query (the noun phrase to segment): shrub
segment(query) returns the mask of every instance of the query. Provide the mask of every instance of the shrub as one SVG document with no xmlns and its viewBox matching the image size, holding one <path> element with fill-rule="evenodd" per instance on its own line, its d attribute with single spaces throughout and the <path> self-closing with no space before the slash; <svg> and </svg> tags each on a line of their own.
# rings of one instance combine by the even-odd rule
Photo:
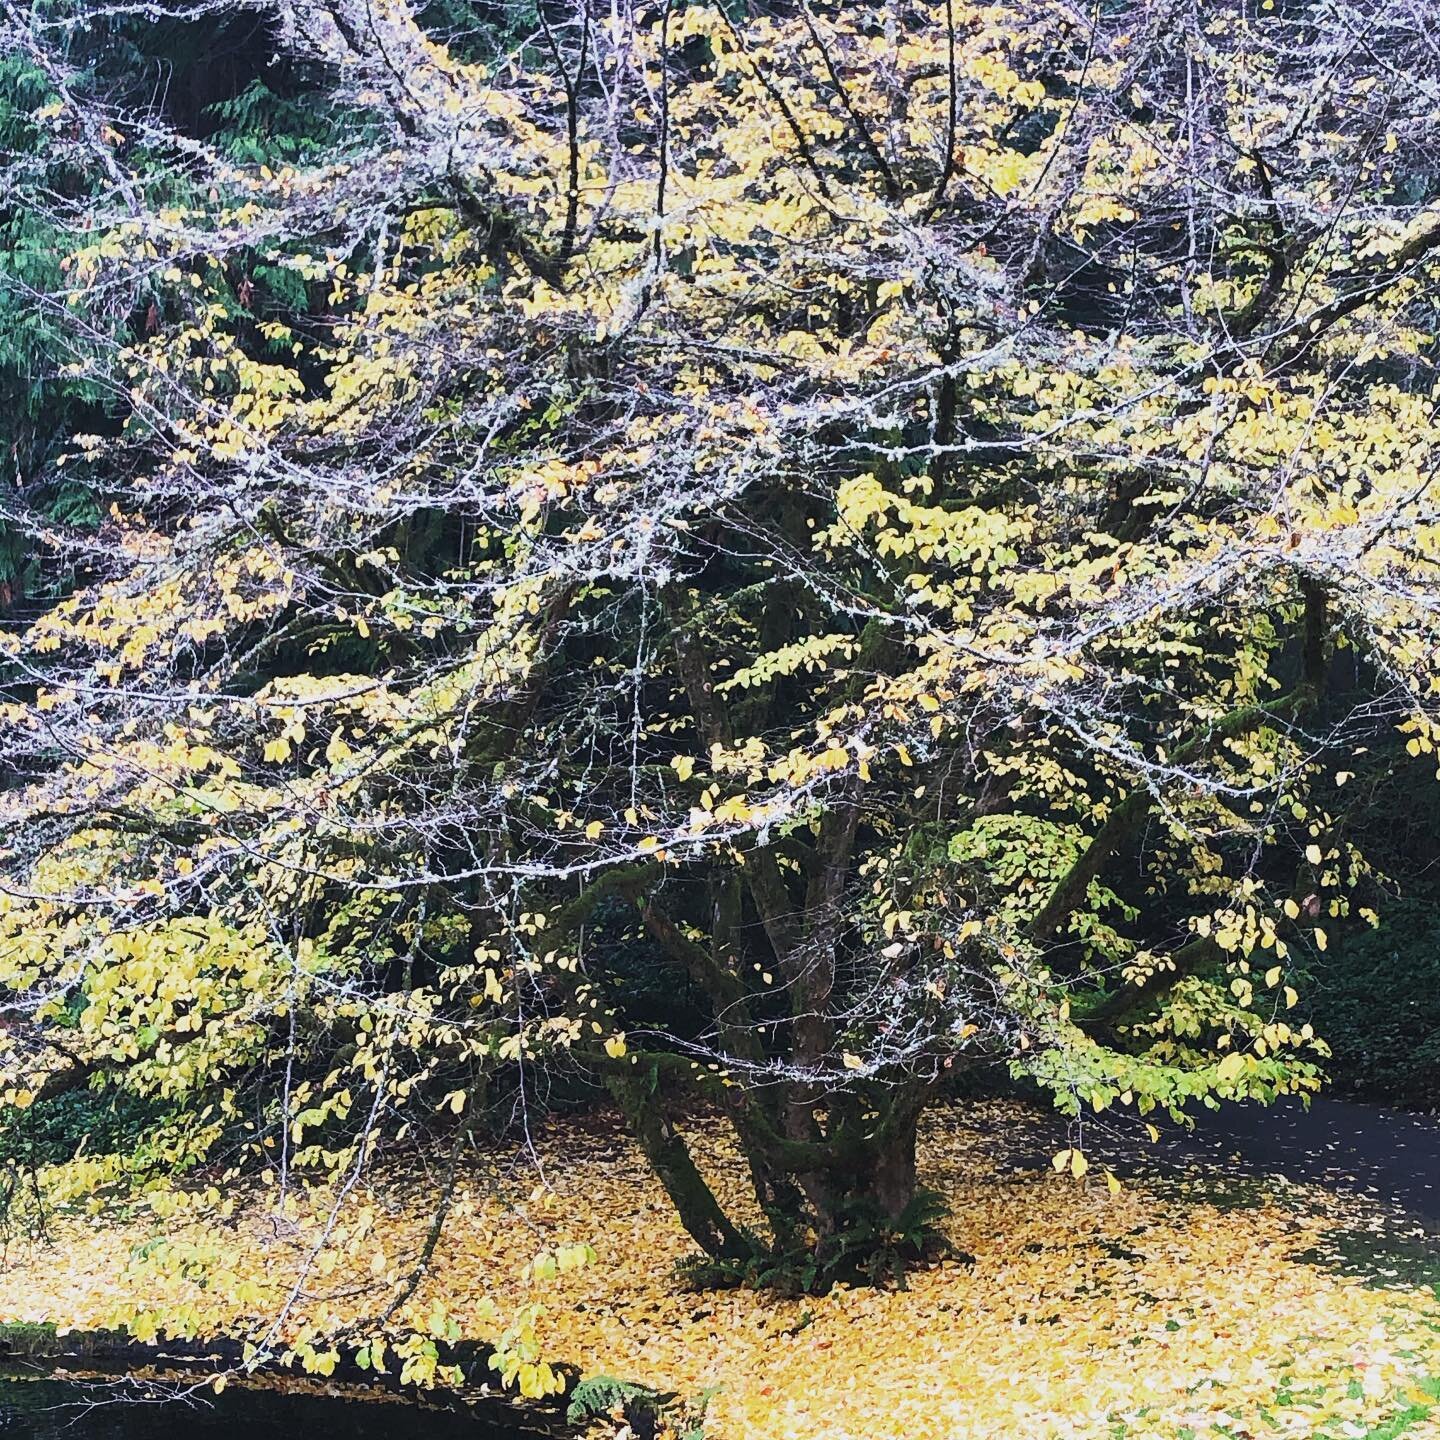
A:
<svg viewBox="0 0 1440 1440">
<path fill-rule="evenodd" d="M 1329 964 L 1312 966 L 1309 987 L 1312 1024 L 1334 1051 L 1330 1071 L 1337 1088 L 1355 1096 L 1396 1105 L 1424 1108 L 1440 1105 L 1440 908 L 1433 902 L 1416 898 L 1391 904 L 1379 930 L 1358 930 L 1348 935 Z"/>
</svg>

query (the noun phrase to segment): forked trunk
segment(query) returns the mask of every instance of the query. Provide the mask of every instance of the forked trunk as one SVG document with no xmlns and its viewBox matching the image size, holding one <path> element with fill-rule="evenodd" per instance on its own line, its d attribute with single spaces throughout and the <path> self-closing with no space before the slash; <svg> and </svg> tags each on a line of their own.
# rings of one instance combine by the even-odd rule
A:
<svg viewBox="0 0 1440 1440">
<path fill-rule="evenodd" d="M 831 1113 L 834 1134 L 825 1138 L 817 1121 L 812 1137 L 800 1143 L 781 1133 L 763 1110 L 739 1102 L 730 1113 L 754 1189 L 771 1231 L 769 1245 L 731 1221 L 695 1164 L 685 1139 L 670 1122 L 661 1103 L 655 1073 L 637 1068 L 609 1075 L 607 1083 L 684 1228 L 706 1258 L 722 1263 L 713 1271 L 720 1283 L 732 1283 L 743 1274 L 779 1288 L 822 1289 L 839 1279 L 853 1283 L 903 1277 L 904 1265 L 927 1254 L 934 1236 L 924 1229 L 924 1219 L 913 1215 L 897 1226 L 916 1195 L 916 1135 L 925 1089 L 894 1093 L 878 1118 L 850 1096 L 843 1115 Z M 857 1134 L 861 1113 L 869 1113 L 869 1125 Z"/>
</svg>

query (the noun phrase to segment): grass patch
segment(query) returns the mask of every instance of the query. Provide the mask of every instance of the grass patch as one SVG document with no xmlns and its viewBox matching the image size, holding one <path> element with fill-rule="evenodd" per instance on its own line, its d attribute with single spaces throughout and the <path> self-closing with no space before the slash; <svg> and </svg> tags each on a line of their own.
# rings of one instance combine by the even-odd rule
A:
<svg viewBox="0 0 1440 1440">
<path fill-rule="evenodd" d="M 1440 1242 L 1427 1237 L 1393 1235 L 1361 1227 L 1347 1227 L 1326 1231 L 1316 1244 L 1294 1253 L 1291 1258 L 1298 1263 L 1309 1264 L 1377 1288 L 1405 1289 L 1428 1288 L 1440 1297 Z"/>
</svg>

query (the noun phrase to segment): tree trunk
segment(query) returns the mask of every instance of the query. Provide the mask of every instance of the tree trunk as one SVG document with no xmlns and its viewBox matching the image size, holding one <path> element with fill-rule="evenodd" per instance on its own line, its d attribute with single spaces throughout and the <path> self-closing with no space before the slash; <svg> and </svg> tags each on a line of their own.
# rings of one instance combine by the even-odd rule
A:
<svg viewBox="0 0 1440 1440">
<path fill-rule="evenodd" d="M 918 1112 L 904 1118 L 877 1149 L 866 1180 L 868 1196 L 892 1221 L 900 1216 L 914 1197 L 917 1180 L 916 1150 L 917 1146 Z"/>
<path fill-rule="evenodd" d="M 877 1129 L 853 1149 L 846 1146 L 844 1163 L 829 1173 L 829 1200 L 822 1221 L 826 1232 L 838 1232 L 861 1216 L 872 1219 L 877 1212 L 891 1220 L 897 1219 L 914 1197 L 917 1178 L 916 1158 L 918 1118 L 922 1106 L 913 1096 L 895 1100 L 893 1111 L 883 1116 Z"/>
<path fill-rule="evenodd" d="M 730 1119 L 746 1162 L 757 1203 L 766 1218 L 775 1248 L 780 1251 L 795 1249 L 805 1217 L 805 1198 L 788 1169 L 773 1155 L 764 1135 L 749 1111 L 751 1105 L 756 1103 L 752 1097 L 739 1096 L 730 1108 Z M 767 1117 L 767 1124 L 773 1124 L 773 1117 Z"/>
<path fill-rule="evenodd" d="M 657 1177 L 661 1182 L 685 1230 L 706 1255 L 713 1259 L 745 1257 L 753 1248 L 725 1214 L 710 1187 L 696 1167 L 686 1142 L 670 1123 L 655 1096 L 650 1073 L 634 1070 L 608 1076 L 606 1084 L 623 1112 L 631 1130 Z"/>
<path fill-rule="evenodd" d="M 832 1148 L 828 1159 L 789 1157 L 759 1129 L 736 1118 L 736 1130 L 759 1194 L 770 1197 L 761 1203 L 778 1211 L 781 1222 L 792 1234 L 808 1223 L 826 1235 L 842 1231 L 863 1211 L 896 1219 L 910 1203 L 916 1191 L 918 1119 L 929 1087 L 911 1093 L 901 1093 L 863 1139 L 846 1138 L 860 1122 L 858 1117 L 830 1115 L 834 1138 L 831 1142 L 810 1140 L 810 1147 Z"/>
</svg>

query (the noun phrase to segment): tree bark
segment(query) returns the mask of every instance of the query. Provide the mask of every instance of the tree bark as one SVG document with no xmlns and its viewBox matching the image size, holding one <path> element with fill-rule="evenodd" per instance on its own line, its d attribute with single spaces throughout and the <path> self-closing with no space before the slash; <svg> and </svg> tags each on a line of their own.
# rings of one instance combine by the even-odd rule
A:
<svg viewBox="0 0 1440 1440">
<path fill-rule="evenodd" d="M 863 1174 L 862 1197 L 876 1205 L 892 1220 L 901 1215 L 914 1197 L 917 1181 L 917 1141 L 919 1108 L 901 1117 L 877 1145 L 870 1162 Z"/>
<path fill-rule="evenodd" d="M 712 1190 L 695 1165 L 685 1139 L 673 1128 L 656 1098 L 649 1074 L 634 1067 L 628 1072 L 608 1075 L 606 1084 L 623 1113 L 630 1128 L 691 1238 L 711 1259 L 742 1258 L 753 1248 L 725 1214 Z"/>
</svg>

